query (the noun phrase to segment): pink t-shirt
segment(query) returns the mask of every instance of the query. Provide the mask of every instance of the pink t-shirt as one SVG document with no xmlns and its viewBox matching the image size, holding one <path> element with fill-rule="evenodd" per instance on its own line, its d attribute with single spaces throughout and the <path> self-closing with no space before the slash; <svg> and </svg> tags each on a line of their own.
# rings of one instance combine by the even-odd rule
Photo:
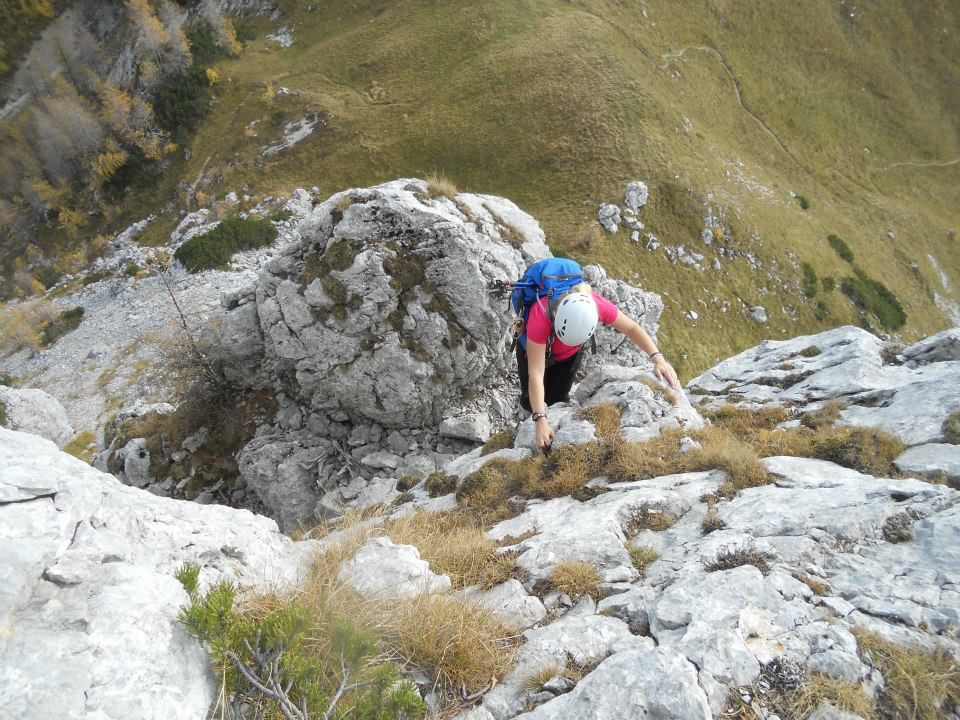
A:
<svg viewBox="0 0 960 720">
<path fill-rule="evenodd" d="M 544 311 L 548 306 L 546 298 L 533 304 L 529 314 L 526 327 L 528 339 L 536 343 L 546 345 L 552 330 L 552 321 Z M 600 322 L 610 326 L 614 323 L 618 315 L 618 309 L 613 303 L 595 292 L 592 293 L 596 303 Z M 554 338 L 551 353 L 555 361 L 561 361 L 570 357 L 578 351 L 582 345 L 572 346 L 562 343 L 558 338 Z"/>
</svg>

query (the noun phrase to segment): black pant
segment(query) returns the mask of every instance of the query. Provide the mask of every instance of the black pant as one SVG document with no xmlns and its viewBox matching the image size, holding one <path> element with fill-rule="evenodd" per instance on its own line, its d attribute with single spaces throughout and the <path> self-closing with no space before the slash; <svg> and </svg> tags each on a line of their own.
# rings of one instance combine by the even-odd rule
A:
<svg viewBox="0 0 960 720">
<path fill-rule="evenodd" d="M 562 361 L 556 362 L 546 367 L 544 374 L 544 399 L 547 407 L 556 403 L 569 401 L 569 393 L 582 360 L 582 348 L 574 355 Z M 527 356 L 525 351 L 518 346 L 517 353 L 518 372 L 520 384 L 520 403 L 525 410 L 532 411 L 529 397 Z"/>
</svg>

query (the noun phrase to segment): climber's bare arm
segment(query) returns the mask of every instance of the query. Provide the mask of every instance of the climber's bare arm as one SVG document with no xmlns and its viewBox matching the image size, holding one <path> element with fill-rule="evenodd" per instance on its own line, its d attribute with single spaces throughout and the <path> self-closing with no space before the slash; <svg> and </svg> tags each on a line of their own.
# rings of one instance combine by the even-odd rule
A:
<svg viewBox="0 0 960 720">
<path fill-rule="evenodd" d="M 648 355 L 652 355 L 658 352 L 656 344 L 646 331 L 636 322 L 622 312 L 618 312 L 617 317 L 613 324 L 613 328 L 626 336 Z M 653 360 L 654 368 L 658 379 L 666 381 L 674 390 L 680 390 L 680 384 L 675 370 L 662 354 L 658 354 Z"/>
<path fill-rule="evenodd" d="M 533 412 L 546 412 L 544 382 L 546 350 L 545 345 L 528 340 L 526 348 L 528 373 L 528 391 L 530 403 Z M 547 418 L 543 417 L 536 422 L 536 438 L 538 447 L 542 449 L 549 447 L 552 442 L 554 434 Z"/>
</svg>

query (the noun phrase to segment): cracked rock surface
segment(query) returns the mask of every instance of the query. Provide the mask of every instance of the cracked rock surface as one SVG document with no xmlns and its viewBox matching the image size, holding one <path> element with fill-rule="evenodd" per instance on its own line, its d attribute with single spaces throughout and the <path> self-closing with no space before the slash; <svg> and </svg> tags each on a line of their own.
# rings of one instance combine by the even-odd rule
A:
<svg viewBox="0 0 960 720">
<path fill-rule="evenodd" d="M 209 659 L 201 644 L 187 634 L 177 619 L 178 610 L 189 598 L 173 574 L 185 561 L 199 564 L 202 587 L 226 578 L 244 586 L 283 587 L 297 580 L 315 543 L 294 543 L 279 533 L 273 521 L 246 511 L 161 498 L 131 487 L 58 450 L 52 443 L 30 434 L 0 429 L 0 540 L 4 558 L 0 566 L 0 621 L 5 629 L 0 642 L 0 704 L 5 714 L 26 719 L 81 717 L 126 720 L 132 717 L 203 718 L 220 685 L 209 671 Z"/>
</svg>

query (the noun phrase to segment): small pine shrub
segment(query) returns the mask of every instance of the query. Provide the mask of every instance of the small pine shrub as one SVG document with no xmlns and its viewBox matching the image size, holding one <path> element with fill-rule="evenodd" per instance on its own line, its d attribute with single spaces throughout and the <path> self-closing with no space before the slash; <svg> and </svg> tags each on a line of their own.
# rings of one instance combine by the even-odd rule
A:
<svg viewBox="0 0 960 720">
<path fill-rule="evenodd" d="M 270 244 L 278 235 L 277 229 L 266 219 L 246 219 L 238 217 L 232 217 L 224 220 L 214 228 L 189 240 L 179 247 L 173 256 L 184 265 L 189 272 L 197 272 L 202 270 L 225 267 L 235 252 L 262 247 Z"/>
<path fill-rule="evenodd" d="M 852 263 L 854 259 L 854 254 L 847 244 L 838 236 L 834 234 L 829 234 L 826 239 L 830 245 L 843 260 Z"/>
<path fill-rule="evenodd" d="M 78 327 L 84 314 L 84 307 L 78 306 L 71 309 L 61 312 L 59 316 L 47 323 L 42 332 L 41 337 L 41 341 L 42 345 L 47 346 L 51 345 L 64 335 Z"/>
<path fill-rule="evenodd" d="M 796 198 L 801 208 L 801 209 L 805 210 L 809 209 L 810 205 L 809 200 L 803 195 L 797 193 Z"/>
<path fill-rule="evenodd" d="M 247 695 L 242 708 L 256 717 L 290 717 L 290 707 L 314 717 L 352 717 L 367 720 L 386 720 L 398 717 L 424 718 L 425 704 L 411 681 L 401 681 L 395 664 L 378 662 L 380 639 L 341 617 L 326 623 L 311 607 L 296 601 L 278 601 L 262 613 L 244 613 L 236 607 L 237 588 L 227 582 L 220 582 L 201 595 L 198 589 L 199 569 L 194 565 L 184 565 L 176 574 L 190 598 L 190 604 L 181 608 L 179 619 L 189 633 L 208 646 L 225 691 L 232 698 Z"/>
<path fill-rule="evenodd" d="M 841 283 L 841 288 L 844 292 L 854 303 L 858 307 L 873 314 L 879 321 L 882 327 L 888 330 L 897 330 L 906 323 L 906 314 L 896 296 L 883 284 L 870 278 L 860 268 L 854 267 L 854 276 L 846 276 Z"/>
<path fill-rule="evenodd" d="M 135 277 L 141 272 L 141 268 L 135 263 L 131 263 L 126 266 L 124 271 L 127 276 L 131 277 Z"/>
<path fill-rule="evenodd" d="M 293 212 L 288 207 L 282 207 L 272 213 L 268 217 L 268 219 L 273 222 L 280 222 L 288 220 L 293 216 Z"/>
<path fill-rule="evenodd" d="M 5 426 L 7 421 L 6 405 L 0 400 L 0 426 Z"/>
<path fill-rule="evenodd" d="M 802 271 L 803 275 L 802 282 L 802 289 L 805 296 L 812 299 L 818 292 L 818 277 L 814 268 L 808 263 L 804 262 L 802 265 Z"/>
<path fill-rule="evenodd" d="M 157 123 L 164 130 L 178 143 L 183 143 L 194 133 L 209 110 L 211 97 L 210 84 L 206 71 L 207 67 L 201 62 L 197 61 L 197 45 L 190 48 L 194 55 L 194 63 L 184 74 L 171 76 L 162 83 L 157 92 L 153 104 Z"/>
<path fill-rule="evenodd" d="M 834 277 L 830 276 L 826 276 L 820 279 L 822 290 L 826 292 L 831 292 L 835 289 L 836 283 Z"/>
<path fill-rule="evenodd" d="M 799 354 L 803 357 L 809 358 L 818 356 L 822 353 L 822 349 L 815 345 L 811 345 L 801 350 Z"/>
<path fill-rule="evenodd" d="M 816 319 L 822 321 L 827 319 L 830 315 L 829 306 L 822 300 L 817 302 L 815 308 L 814 315 Z"/>
</svg>

